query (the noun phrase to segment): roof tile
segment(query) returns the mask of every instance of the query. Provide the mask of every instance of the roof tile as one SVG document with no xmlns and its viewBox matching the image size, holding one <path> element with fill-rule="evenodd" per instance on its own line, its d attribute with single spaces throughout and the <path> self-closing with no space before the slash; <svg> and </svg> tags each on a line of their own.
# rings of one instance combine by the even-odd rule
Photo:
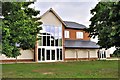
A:
<svg viewBox="0 0 120 80">
<path fill-rule="evenodd" d="M 65 48 L 100 48 L 100 46 L 95 43 L 96 42 L 82 40 L 65 40 Z"/>
</svg>

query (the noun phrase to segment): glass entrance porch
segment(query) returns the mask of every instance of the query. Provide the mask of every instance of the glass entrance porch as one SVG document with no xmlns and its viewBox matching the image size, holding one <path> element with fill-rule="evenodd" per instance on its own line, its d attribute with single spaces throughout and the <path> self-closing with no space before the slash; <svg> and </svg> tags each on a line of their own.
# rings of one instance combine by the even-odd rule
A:
<svg viewBox="0 0 120 80">
<path fill-rule="evenodd" d="M 39 39 L 38 44 L 38 61 L 41 62 L 47 62 L 62 61 L 63 59 L 63 52 L 62 48 L 63 50 L 62 41 L 62 24 L 61 26 L 47 25 L 43 25 L 42 28 L 42 30 L 41 30 L 39 35 L 37 36 L 41 38 Z"/>
<path fill-rule="evenodd" d="M 38 51 L 38 61 L 41 62 L 49 62 L 62 61 L 63 60 L 62 56 L 63 58 L 62 54 L 63 56 L 62 52 L 62 48 L 50 48 L 52 49 L 46 48 L 39 48 Z"/>
</svg>

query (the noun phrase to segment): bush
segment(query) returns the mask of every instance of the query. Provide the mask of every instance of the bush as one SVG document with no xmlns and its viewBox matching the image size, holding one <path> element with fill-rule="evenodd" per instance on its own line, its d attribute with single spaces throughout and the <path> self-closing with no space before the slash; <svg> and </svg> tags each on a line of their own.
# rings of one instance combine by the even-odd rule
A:
<svg viewBox="0 0 120 80">
<path fill-rule="evenodd" d="M 120 57 L 120 49 L 117 49 L 113 52 L 112 57 Z"/>
</svg>

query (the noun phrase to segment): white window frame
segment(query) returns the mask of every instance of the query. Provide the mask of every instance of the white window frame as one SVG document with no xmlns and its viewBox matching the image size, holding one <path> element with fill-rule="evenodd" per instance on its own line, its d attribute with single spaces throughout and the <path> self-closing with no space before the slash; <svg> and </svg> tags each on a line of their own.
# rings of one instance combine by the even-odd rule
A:
<svg viewBox="0 0 120 80">
<path fill-rule="evenodd" d="M 83 32 L 76 32 L 76 38 L 79 39 L 83 39 L 83 34 L 84 36 Z"/>
<path fill-rule="evenodd" d="M 71 37 L 69 36 L 69 32 L 70 31 L 66 30 L 65 31 L 64 37 L 67 38 Z"/>
</svg>

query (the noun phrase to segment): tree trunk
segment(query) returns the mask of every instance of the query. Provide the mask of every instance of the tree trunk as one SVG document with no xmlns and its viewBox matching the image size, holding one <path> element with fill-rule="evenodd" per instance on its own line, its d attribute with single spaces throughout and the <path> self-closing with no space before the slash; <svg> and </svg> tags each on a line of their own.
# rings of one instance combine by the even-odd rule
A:
<svg viewBox="0 0 120 80">
<path fill-rule="evenodd" d="M 14 63 L 17 63 L 17 56 L 16 58 L 16 62 Z"/>
</svg>

